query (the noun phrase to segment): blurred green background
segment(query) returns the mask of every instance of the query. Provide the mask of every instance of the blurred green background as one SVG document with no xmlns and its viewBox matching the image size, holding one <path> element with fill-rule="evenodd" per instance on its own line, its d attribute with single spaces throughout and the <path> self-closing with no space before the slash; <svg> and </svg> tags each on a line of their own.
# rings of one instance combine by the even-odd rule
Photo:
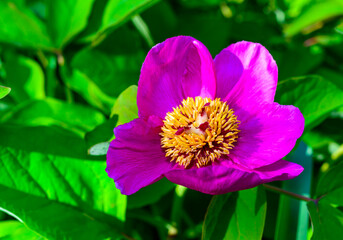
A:
<svg viewBox="0 0 343 240">
<path fill-rule="evenodd" d="M 325 195 L 329 196 L 318 205 L 312 202 L 308 204 L 314 227 L 313 239 L 336 239 L 343 234 L 343 166 L 342 162 L 343 146 L 343 0 L 159 0 L 0 0 L 0 111 L 0 211 L 0 239 L 201 239 L 215 239 L 219 236 L 234 239 L 282 239 L 307 239 L 313 236 L 306 205 L 281 197 L 277 194 L 253 189 L 214 199 L 218 206 L 227 206 L 227 217 L 235 211 L 240 225 L 254 223 L 254 227 L 238 230 L 221 222 L 219 213 L 208 212 L 207 220 L 214 216 L 220 228 L 211 232 L 204 218 L 212 196 L 188 190 L 164 180 L 158 182 L 129 197 L 121 195 L 105 171 L 105 154 L 115 126 L 137 118 L 136 95 L 140 69 L 146 55 L 151 47 L 167 38 L 179 35 L 189 35 L 205 43 L 213 57 L 230 44 L 243 40 L 261 43 L 271 52 L 279 67 L 279 83 L 276 100 L 282 104 L 291 104 L 299 107 L 307 121 L 302 145 L 287 159 L 299 162 L 306 170 L 300 179 L 284 184 L 274 183 L 284 189 L 315 198 Z M 262 202 L 262 212 L 242 211 L 248 205 L 254 206 L 255 202 Z"/>
</svg>

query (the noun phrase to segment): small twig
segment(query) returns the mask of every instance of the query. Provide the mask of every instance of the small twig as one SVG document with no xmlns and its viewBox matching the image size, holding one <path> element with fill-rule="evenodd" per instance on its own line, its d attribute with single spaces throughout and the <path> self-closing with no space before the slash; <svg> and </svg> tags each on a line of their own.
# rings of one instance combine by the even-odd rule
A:
<svg viewBox="0 0 343 240">
<path fill-rule="evenodd" d="M 286 195 L 290 196 L 290 197 L 301 200 L 308 202 L 311 201 L 315 202 L 318 200 L 310 198 L 291 192 L 285 190 L 268 184 L 263 184 L 264 187 L 269 190 L 280 193 Z"/>
</svg>

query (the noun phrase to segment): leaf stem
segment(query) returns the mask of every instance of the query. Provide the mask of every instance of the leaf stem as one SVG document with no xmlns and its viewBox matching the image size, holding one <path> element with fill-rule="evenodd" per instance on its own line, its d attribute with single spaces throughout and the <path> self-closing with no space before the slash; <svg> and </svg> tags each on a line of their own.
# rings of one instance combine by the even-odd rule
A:
<svg viewBox="0 0 343 240">
<path fill-rule="evenodd" d="M 302 195 L 301 195 L 291 192 L 285 190 L 268 184 L 263 184 L 264 187 L 269 190 L 283 194 L 291 197 L 296 199 L 308 202 L 311 201 L 316 202 L 316 200 L 311 198 L 306 197 Z"/>
</svg>

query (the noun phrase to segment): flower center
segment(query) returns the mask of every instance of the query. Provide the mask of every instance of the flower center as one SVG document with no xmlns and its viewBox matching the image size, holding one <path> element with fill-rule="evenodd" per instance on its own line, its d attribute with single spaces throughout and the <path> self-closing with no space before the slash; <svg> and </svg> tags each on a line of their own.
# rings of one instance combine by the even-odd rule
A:
<svg viewBox="0 0 343 240">
<path fill-rule="evenodd" d="M 165 156 L 170 158 L 170 161 L 174 161 L 185 168 L 195 165 L 199 168 L 208 165 L 218 159 L 223 155 L 228 155 L 230 149 L 234 148 L 234 144 L 237 140 L 239 131 L 238 127 L 240 123 L 234 113 L 225 102 L 221 102 L 219 98 L 212 100 L 208 98 L 197 97 L 193 98 L 189 97 L 182 101 L 182 105 L 172 109 L 173 111 L 167 113 L 164 121 L 164 125 L 160 134 L 162 136 L 161 143 L 166 152 Z"/>
</svg>

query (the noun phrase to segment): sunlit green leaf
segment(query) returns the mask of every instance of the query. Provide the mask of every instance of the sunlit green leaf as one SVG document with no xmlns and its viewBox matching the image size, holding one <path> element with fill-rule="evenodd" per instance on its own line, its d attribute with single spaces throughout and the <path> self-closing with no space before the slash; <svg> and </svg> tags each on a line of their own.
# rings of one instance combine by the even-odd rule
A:
<svg viewBox="0 0 343 240">
<path fill-rule="evenodd" d="M 0 99 L 4 98 L 4 97 L 10 93 L 11 89 L 11 88 L 6 87 L 2 86 L 0 86 Z"/>
<path fill-rule="evenodd" d="M 319 1 L 312 4 L 304 11 L 290 24 L 285 27 L 284 32 L 286 36 L 290 37 L 295 35 L 311 25 L 318 24 L 322 24 L 322 22 L 330 18 L 341 15 L 343 14 L 343 5 L 340 1 L 330 0 L 325 1 Z"/>
<path fill-rule="evenodd" d="M 118 219 L 125 219 L 126 198 L 115 188 L 114 184 L 105 171 L 105 163 L 101 161 L 80 160 L 41 154 L 24 152 L 2 147 L 0 151 L 0 173 L 3 177 L 0 183 L 0 206 L 15 215 L 24 222 L 32 229 L 46 237 L 56 239 L 66 238 L 73 239 L 78 235 L 95 239 L 97 234 L 101 235 L 117 236 L 120 225 Z"/>
<path fill-rule="evenodd" d="M 90 13 L 94 0 L 65 0 L 61 1 L 49 0 L 47 2 L 47 25 L 50 36 L 54 43 L 57 48 L 62 48 L 67 43 L 86 26 L 88 17 Z"/>
<path fill-rule="evenodd" d="M 52 49 L 52 45 L 49 38 L 45 27 L 42 21 L 41 21 L 28 9 L 9 1 L 0 1 L 0 42 L 3 42 L 20 46 L 21 47 L 27 47 L 41 49 Z"/>
<path fill-rule="evenodd" d="M 15 240 L 20 240 L 24 239 L 27 240 L 33 240 L 42 239 L 44 238 L 33 231 L 29 229 L 22 223 L 18 221 L 12 220 L 6 220 L 8 221 L 4 221 L 0 222 L 0 239 Z"/>
<path fill-rule="evenodd" d="M 266 211 L 266 204 L 265 193 L 262 188 L 252 188 L 254 189 L 244 190 L 239 192 L 235 192 L 223 195 L 214 196 L 208 208 L 203 227 L 203 234 L 202 239 L 244 239 L 248 240 L 253 239 L 261 239 L 263 231 Z"/>
<path fill-rule="evenodd" d="M 128 88 L 120 94 L 120 95 L 117 99 L 111 111 L 111 115 L 117 114 L 118 116 L 118 123 L 116 124 L 120 125 L 131 121 L 136 118 L 138 118 L 138 110 L 136 101 L 137 93 L 137 86 L 133 85 Z"/>
<path fill-rule="evenodd" d="M 134 15 L 137 14 L 155 3 L 159 1 L 160 0 L 131 0 L 125 1 L 109 0 L 104 11 L 103 17 L 102 18 L 102 22 L 100 30 L 102 32 L 110 28 L 114 28 L 120 24 L 121 24 L 129 19 Z"/>
</svg>

